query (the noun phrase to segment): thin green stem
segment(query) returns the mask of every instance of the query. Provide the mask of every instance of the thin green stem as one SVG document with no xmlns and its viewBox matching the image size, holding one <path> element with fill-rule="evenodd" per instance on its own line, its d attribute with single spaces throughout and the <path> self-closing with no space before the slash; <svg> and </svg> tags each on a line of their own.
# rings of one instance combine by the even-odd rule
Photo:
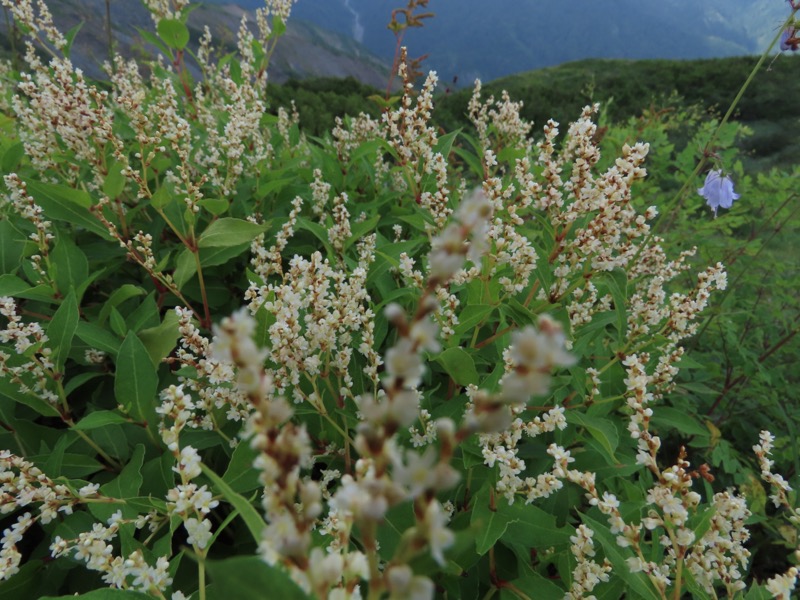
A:
<svg viewBox="0 0 800 600">
<path fill-rule="evenodd" d="M 198 575 L 199 585 L 198 592 L 199 600 L 206 600 L 206 585 L 205 552 L 198 552 Z"/>
<path fill-rule="evenodd" d="M 204 313 L 204 319 L 203 326 L 210 329 L 212 323 L 206 289 L 201 262 L 199 254 L 199 249 L 195 247 L 193 251 L 202 301 Z"/>
<path fill-rule="evenodd" d="M 489 600 L 495 595 L 498 590 L 497 586 L 492 585 L 489 589 L 484 596 L 482 600 Z"/>
</svg>

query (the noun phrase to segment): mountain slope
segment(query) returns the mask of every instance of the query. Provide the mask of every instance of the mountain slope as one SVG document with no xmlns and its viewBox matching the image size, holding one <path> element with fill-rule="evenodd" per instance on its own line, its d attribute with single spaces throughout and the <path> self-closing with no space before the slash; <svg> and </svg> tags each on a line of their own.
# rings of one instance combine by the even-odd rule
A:
<svg viewBox="0 0 800 600">
<path fill-rule="evenodd" d="M 344 77 L 351 76 L 367 84 L 379 86 L 385 85 L 389 66 L 352 38 L 307 21 L 289 21 L 286 34 L 280 41 L 271 63 L 270 76 L 272 81 L 281 82 L 293 77 Z M 105 27 L 105 0 L 47 0 L 56 24 L 63 32 L 83 22 L 72 49 L 72 60 L 91 77 L 103 77 L 101 66 L 108 56 L 108 45 Z M 136 28 L 154 31 L 154 26 L 149 14 L 139 0 L 112 0 L 111 9 L 114 42 L 118 51 L 124 56 L 140 56 L 148 50 Z M 208 24 L 217 43 L 233 44 L 243 14 L 248 14 L 248 21 L 255 22 L 251 14 L 241 6 L 207 4 L 192 12 L 188 23 L 195 41 L 200 37 L 204 26 Z M 0 18 L 0 37 L 6 35 L 5 21 Z"/>
<path fill-rule="evenodd" d="M 788 14 L 786 4 L 777 0 L 604 0 L 582 1 L 545 0 L 431 0 L 428 8 L 436 14 L 423 28 L 409 31 L 406 39 L 411 55 L 429 54 L 428 68 L 437 70 L 444 81 L 458 75 L 463 83 L 469 83 L 476 77 L 488 79 L 584 58 L 704 58 L 759 53 L 774 36 L 781 22 Z M 390 61 L 394 52 L 394 37 L 386 28 L 392 9 L 405 4 L 404 0 L 298 0 L 293 10 L 293 17 L 318 23 L 360 40 L 372 51 Z M 243 5 L 263 6 L 263 0 L 239 0 Z"/>
</svg>

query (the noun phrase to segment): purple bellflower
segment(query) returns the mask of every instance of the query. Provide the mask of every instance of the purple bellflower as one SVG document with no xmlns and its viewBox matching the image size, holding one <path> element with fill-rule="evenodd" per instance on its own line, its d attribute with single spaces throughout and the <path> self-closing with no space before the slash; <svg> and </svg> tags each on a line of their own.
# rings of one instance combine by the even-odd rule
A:
<svg viewBox="0 0 800 600">
<path fill-rule="evenodd" d="M 785 51 L 789 50 L 793 51 L 797 51 L 800 46 L 800 38 L 796 37 L 798 32 L 793 25 L 786 28 L 782 33 L 780 39 L 780 47 L 781 51 Z"/>
<path fill-rule="evenodd" d="M 735 193 L 732 180 L 727 176 L 723 176 L 721 170 L 712 170 L 707 175 L 704 186 L 698 189 L 698 193 L 705 199 L 714 212 L 716 218 L 718 208 L 731 208 L 734 200 L 738 199 L 740 195 Z"/>
</svg>

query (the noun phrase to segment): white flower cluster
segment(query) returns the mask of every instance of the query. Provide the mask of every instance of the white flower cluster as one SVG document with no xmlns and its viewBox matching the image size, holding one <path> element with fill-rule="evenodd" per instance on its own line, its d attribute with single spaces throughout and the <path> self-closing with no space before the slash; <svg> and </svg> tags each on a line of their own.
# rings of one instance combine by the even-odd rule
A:
<svg viewBox="0 0 800 600">
<path fill-rule="evenodd" d="M 28 193 L 26 184 L 15 174 L 4 175 L 4 181 L 9 191 L 8 199 L 0 199 L 0 207 L 9 202 L 16 213 L 33 225 L 36 231 L 28 236 L 38 246 L 38 252 L 30 257 L 31 263 L 41 282 L 52 283 L 42 261 L 47 262 L 50 250 L 50 245 L 55 238 L 52 232 L 52 223 L 44 218 L 43 210 Z"/>
<path fill-rule="evenodd" d="M 0 329 L 0 343 L 13 343 L 16 354 L 12 356 L 0 350 L 0 378 L 7 377 L 14 383 L 23 394 L 31 394 L 42 399 L 55 406 L 59 404 L 59 395 L 51 389 L 53 386 L 55 366 L 51 359 L 52 351 L 47 345 L 49 339 L 38 322 L 23 323 L 22 318 L 18 315 L 15 301 L 9 297 L 0 297 L 0 314 L 8 320 L 4 329 Z"/>
<path fill-rule="evenodd" d="M 1 0 L 0 5 L 11 13 L 15 21 L 19 23 L 29 30 L 36 38 L 41 39 L 41 35 L 57 49 L 62 50 L 67 44 L 67 40 L 54 25 L 52 15 L 44 0 L 36 0 L 34 6 L 34 0 Z"/>
<path fill-rule="evenodd" d="M 581 523 L 577 528 L 574 536 L 570 536 L 571 551 L 576 560 L 577 564 L 572 573 L 572 581 L 569 590 L 565 596 L 565 600 L 575 600 L 587 598 L 586 594 L 590 594 L 598 584 L 609 580 L 609 575 L 612 570 L 611 564 L 606 558 L 601 565 L 592 559 L 595 555 L 593 537 L 594 531 Z"/>
<path fill-rule="evenodd" d="M 116 511 L 108 520 L 106 525 L 95 523 L 90 531 L 82 532 L 74 539 L 66 539 L 56 536 L 50 547 L 53 558 L 70 555 L 76 560 L 85 562 L 88 569 L 103 573 L 102 580 L 112 588 L 129 589 L 162 597 L 167 588 L 172 584 L 169 559 L 165 556 L 158 557 L 154 566 L 148 564 L 141 550 L 135 550 L 126 557 L 115 556 L 112 542 L 118 535 L 122 526 L 130 524 L 138 528 L 144 527 L 148 520 L 145 516 L 132 523 L 123 519 L 120 511 Z"/>
<path fill-rule="evenodd" d="M 144 0 L 145 5 L 151 13 L 151 17 L 156 27 L 161 19 L 178 19 L 184 9 L 190 4 L 190 0 Z"/>
<path fill-rule="evenodd" d="M 240 421 L 247 418 L 252 412 L 247 397 L 238 387 L 233 385 L 236 378 L 233 363 L 215 358 L 211 353 L 209 340 L 204 337 L 193 323 L 191 311 L 176 306 L 176 313 L 179 319 L 180 344 L 177 350 L 177 359 L 182 366 L 190 367 L 196 374 L 192 377 L 181 377 L 182 386 L 172 387 L 162 393 L 163 404 L 159 412 L 174 421 L 173 427 L 177 433 L 186 426 L 211 430 L 220 428 L 214 417 L 214 409 L 225 409 L 227 419 L 231 421 Z M 194 401 L 186 390 L 197 395 Z"/>
<path fill-rule="evenodd" d="M 781 474 L 771 472 L 774 462 L 770 457 L 775 439 L 773 435 L 768 431 L 760 431 L 759 444 L 753 446 L 753 450 L 758 460 L 761 471 L 761 477 L 765 482 L 769 484 L 773 492 L 770 497 L 775 507 L 786 507 L 798 517 L 795 510 L 790 505 L 787 494 L 792 490 L 788 483 Z M 800 525 L 800 519 L 796 519 L 796 524 Z"/>
<path fill-rule="evenodd" d="M 38 505 L 38 513 L 34 517 L 29 510 L 19 516 L 14 525 L 3 531 L 0 550 L 0 581 L 9 578 L 19 570 L 21 555 L 16 546 L 28 529 L 36 522 L 47 524 L 56 519 L 59 513 L 70 515 L 75 507 L 86 499 L 96 497 L 98 485 L 86 485 L 77 492 L 62 483 L 56 483 L 30 462 L 6 450 L 0 450 L 0 514 L 8 515 L 18 509 Z"/>
<path fill-rule="evenodd" d="M 485 102 L 481 102 L 482 82 L 476 79 L 468 107 L 469 116 L 478 133 L 481 146 L 486 150 L 492 149 L 496 151 L 503 148 L 517 148 L 528 151 L 531 145 L 529 135 L 533 125 L 521 118 L 520 113 L 524 103 L 512 101 L 508 93 L 504 90 L 499 101 L 495 101 L 494 96 L 490 96 Z M 493 135 L 490 141 L 490 126 Z"/>
<path fill-rule="evenodd" d="M 108 102 L 108 92 L 98 90 L 96 86 L 87 83 L 81 70 L 74 68 L 68 58 L 54 57 L 47 68 L 42 64 L 30 46 L 26 59 L 33 73 L 23 74 L 18 93 L 13 99 L 13 105 L 20 127 L 20 138 L 33 165 L 43 176 L 49 168 L 62 173 L 68 181 L 77 182 L 81 176 L 81 164 L 87 164 L 92 168 L 93 180 L 88 182 L 90 189 L 99 189 L 103 182 L 105 174 L 106 143 L 117 141 L 112 130 L 114 117 Z M 69 151 L 76 159 L 64 170 L 60 156 L 63 151 Z"/>
<path fill-rule="evenodd" d="M 366 279 L 369 266 L 374 260 L 375 236 L 370 234 L 358 243 L 359 260 L 355 268 L 335 267 L 317 251 L 308 259 L 298 256 L 291 258 L 287 272 L 277 268 L 272 271 L 282 273 L 282 282 L 260 285 L 252 284 L 245 296 L 253 315 L 261 309 L 274 316 L 275 322 L 269 326 L 270 348 L 267 355 L 269 371 L 280 393 L 291 388 L 295 401 L 308 400 L 315 404 L 314 398 L 305 395 L 299 383 L 304 380 L 316 381 L 321 373 L 331 371 L 335 374 L 339 394 L 350 397 L 353 379 L 351 368 L 354 340 L 361 337 L 357 350 L 368 360 L 364 372 L 375 382 L 380 359 L 373 349 L 374 321 L 372 310 L 368 308 L 370 297 L 366 289 Z"/>
</svg>

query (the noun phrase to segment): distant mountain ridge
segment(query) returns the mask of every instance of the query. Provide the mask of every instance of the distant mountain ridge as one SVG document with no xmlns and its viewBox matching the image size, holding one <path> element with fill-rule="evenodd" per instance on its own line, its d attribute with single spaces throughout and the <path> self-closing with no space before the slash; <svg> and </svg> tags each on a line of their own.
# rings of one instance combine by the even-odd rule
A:
<svg viewBox="0 0 800 600">
<path fill-rule="evenodd" d="M 654 58 L 707 58 L 760 53 L 773 37 L 788 12 L 787 4 L 778 0 L 496 0 L 490 3 L 483 0 L 431 0 L 427 8 L 436 14 L 423 28 L 409 31 L 406 39 L 411 55 L 429 54 L 427 68 L 436 70 L 445 82 L 458 75 L 462 83 L 469 84 L 476 77 L 489 80 L 519 72 L 586 58 L 616 58 L 631 59 Z M 394 50 L 394 38 L 386 28 L 392 9 L 405 5 L 404 0 L 298 0 L 293 9 L 293 18 L 312 22 L 358 39 L 374 53 L 390 62 Z M 237 0 L 239 4 L 253 8 L 263 5 L 263 0 Z"/>
<path fill-rule="evenodd" d="M 271 81 L 280 83 L 294 77 L 353 77 L 372 86 L 383 86 L 387 80 L 388 65 L 351 37 L 317 25 L 310 21 L 293 20 L 288 23 L 287 31 L 273 55 L 269 72 Z M 47 0 L 57 26 L 64 32 L 83 22 L 72 49 L 72 61 L 91 77 L 103 77 L 102 64 L 108 57 L 108 47 L 105 26 L 105 0 Z M 154 25 L 147 10 L 139 0 L 111 0 L 111 11 L 114 42 L 118 52 L 124 56 L 140 56 L 148 51 L 136 28 L 154 31 Z M 233 3 L 221 4 L 207 3 L 191 13 L 188 23 L 194 43 L 198 40 L 206 23 L 210 27 L 216 43 L 233 44 L 242 16 L 249 13 L 246 7 Z M 5 21 L 0 18 L 0 38 L 6 35 Z M 248 21 L 255 23 L 254 15 L 248 14 Z"/>
</svg>

